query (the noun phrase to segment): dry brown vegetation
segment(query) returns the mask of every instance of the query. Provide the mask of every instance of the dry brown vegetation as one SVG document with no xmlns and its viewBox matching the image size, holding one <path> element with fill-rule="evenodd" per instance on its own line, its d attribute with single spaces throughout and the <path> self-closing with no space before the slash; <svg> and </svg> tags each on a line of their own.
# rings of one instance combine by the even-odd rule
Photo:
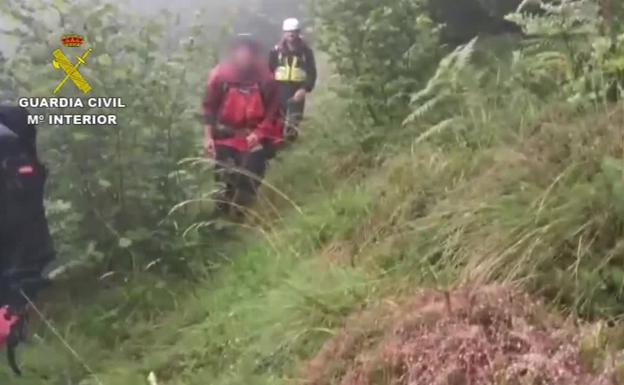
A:
<svg viewBox="0 0 624 385">
<path fill-rule="evenodd" d="M 305 369 L 304 383 L 311 385 L 481 385 L 489 384 L 512 385 L 604 385 L 618 383 L 613 366 L 603 366 L 598 370 L 584 360 L 581 328 L 547 311 L 544 306 L 527 295 L 505 288 L 492 286 L 474 290 L 464 289 L 452 292 L 422 291 L 403 304 L 387 302 L 351 318 L 342 331 L 329 341 Z"/>
</svg>

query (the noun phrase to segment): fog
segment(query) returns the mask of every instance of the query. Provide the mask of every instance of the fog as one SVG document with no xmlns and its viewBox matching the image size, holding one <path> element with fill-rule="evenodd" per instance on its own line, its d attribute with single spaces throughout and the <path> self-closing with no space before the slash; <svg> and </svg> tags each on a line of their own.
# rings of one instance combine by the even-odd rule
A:
<svg viewBox="0 0 624 385">
<path fill-rule="evenodd" d="M 303 16 L 303 12 L 305 8 L 306 0 L 178 0 L 174 1 L 168 0 L 131 0 L 130 3 L 133 8 L 145 13 L 151 13 L 160 10 L 166 9 L 183 14 L 190 14 L 202 8 L 215 14 L 222 12 L 231 12 L 241 8 L 252 11 L 256 11 L 274 15 L 278 17 L 286 17 L 290 15 L 297 16 Z M 112 0 L 113 3 L 125 4 L 128 2 L 121 0 Z"/>
<path fill-rule="evenodd" d="M 221 14 L 225 14 L 233 12 L 239 7 L 239 3 L 249 2 L 254 4 L 255 0 L 230 0 L 226 1 L 222 0 L 178 0 L 174 1 L 166 0 L 131 0 L 130 3 L 131 8 L 144 14 L 153 14 L 163 10 L 168 10 L 181 15 L 189 17 L 199 10 L 204 9 L 214 15 Z M 121 0 L 111 0 L 112 3 L 121 4 L 128 3 Z"/>
<path fill-rule="evenodd" d="M 184 23 L 188 23 L 198 11 L 204 11 L 207 24 L 222 27 L 227 21 L 233 32 L 258 34 L 262 39 L 273 38 L 279 35 L 281 21 L 288 17 L 298 17 L 306 22 L 306 0 L 178 0 L 174 1 L 168 0 L 131 0 L 131 7 L 141 13 L 149 15 L 163 10 L 167 10 L 180 15 Z M 115 0 L 112 2 L 125 3 L 120 0 Z"/>
<path fill-rule="evenodd" d="M 195 16 L 201 12 L 202 17 L 205 21 L 205 25 L 219 29 L 226 27 L 234 33 L 253 33 L 266 44 L 272 44 L 279 38 L 281 21 L 288 17 L 297 17 L 306 21 L 306 0 L 153 0 L 108 0 L 112 3 L 122 7 L 127 7 L 144 15 L 150 16 L 166 10 L 179 15 L 181 22 L 174 34 L 183 33 L 184 29 L 190 26 Z M 3 39 L 0 43 L 0 52 L 11 53 L 11 42 Z M 0 16 L 0 26 L 12 28 L 13 26 Z M 85 4 L 89 4 L 90 0 L 82 0 Z"/>
</svg>

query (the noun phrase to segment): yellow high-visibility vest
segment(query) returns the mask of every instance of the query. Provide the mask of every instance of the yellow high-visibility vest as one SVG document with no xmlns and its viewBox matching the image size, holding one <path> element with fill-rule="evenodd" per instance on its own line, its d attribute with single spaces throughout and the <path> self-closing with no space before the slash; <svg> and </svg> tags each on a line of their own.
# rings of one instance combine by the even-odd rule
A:
<svg viewBox="0 0 624 385">
<path fill-rule="evenodd" d="M 288 82 L 305 82 L 307 79 L 307 73 L 304 69 L 299 66 L 299 56 L 293 56 L 292 64 L 288 64 L 288 57 L 284 57 L 280 52 L 279 57 L 280 65 L 276 69 L 275 74 L 275 78 L 277 81 Z"/>
</svg>

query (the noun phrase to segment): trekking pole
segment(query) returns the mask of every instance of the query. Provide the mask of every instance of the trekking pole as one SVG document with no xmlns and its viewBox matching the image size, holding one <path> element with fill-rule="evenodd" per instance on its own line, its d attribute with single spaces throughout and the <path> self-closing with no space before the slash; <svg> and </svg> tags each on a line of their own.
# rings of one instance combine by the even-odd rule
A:
<svg viewBox="0 0 624 385">
<path fill-rule="evenodd" d="M 60 333 L 53 325 L 50 320 L 48 320 L 39 308 L 35 304 L 27 294 L 20 287 L 19 291 L 21 295 L 27 302 L 46 326 L 55 336 L 62 344 L 81 365 L 90 376 L 95 380 L 98 385 L 105 385 L 100 379 L 95 372 L 79 354 L 63 337 Z"/>
</svg>

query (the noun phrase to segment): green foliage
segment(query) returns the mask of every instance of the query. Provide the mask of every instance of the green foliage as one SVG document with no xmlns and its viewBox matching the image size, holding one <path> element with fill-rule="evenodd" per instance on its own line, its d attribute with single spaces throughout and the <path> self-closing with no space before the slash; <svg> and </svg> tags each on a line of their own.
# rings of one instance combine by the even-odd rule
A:
<svg viewBox="0 0 624 385">
<path fill-rule="evenodd" d="M 409 124 L 424 117 L 433 110 L 445 110 L 441 105 L 445 103 L 451 105 L 455 105 L 458 98 L 463 100 L 467 95 L 464 93 L 469 89 L 463 80 L 469 77 L 465 75 L 471 62 L 477 40 L 476 38 L 464 46 L 461 46 L 442 59 L 435 74 L 429 80 L 425 88 L 413 94 L 410 101 L 416 108 L 408 115 L 403 124 Z"/>
<path fill-rule="evenodd" d="M 351 99 L 355 108 L 353 115 L 363 121 L 366 116 L 377 124 L 385 123 L 401 117 L 405 112 L 405 103 L 410 93 L 422 86 L 435 66 L 438 56 L 441 51 L 437 37 L 438 29 L 427 15 L 424 2 L 417 0 L 374 0 L 360 1 L 354 6 L 353 2 L 348 0 L 321 0 L 315 3 L 317 36 L 319 47 L 328 53 L 336 71 L 341 77 L 347 87 L 339 96 Z"/>
<path fill-rule="evenodd" d="M 120 285 L 96 296 L 53 302 L 64 334 L 87 358 L 106 385 L 142 383 L 152 370 L 162 384 L 281 384 L 297 382 L 308 359 L 359 310 L 382 300 L 396 307 L 397 299 L 426 284 L 440 288 L 496 282 L 522 286 L 542 295 L 572 313 L 587 317 L 620 317 L 623 313 L 624 178 L 621 107 L 598 103 L 617 74 L 620 44 L 592 6 L 581 1 L 544 5 L 543 14 L 514 14 L 511 18 L 526 30 L 529 39 L 479 37 L 452 51 L 437 64 L 446 48 L 438 46 L 439 27 L 430 21 L 424 3 L 417 1 L 319 1 L 317 9 L 320 43 L 328 52 L 343 83 L 340 104 L 333 93 L 316 93 L 313 101 L 321 100 L 303 137 L 272 169 L 264 195 L 253 231 L 220 236 L 208 249 L 205 237 L 190 238 L 201 244 L 207 261 L 197 282 L 151 279 Z M 130 132 L 85 133 L 87 139 L 73 138 L 74 129 L 53 142 L 55 131 L 44 133 L 44 139 L 67 151 L 46 154 L 54 163 L 84 161 L 94 175 L 83 176 L 71 164 L 63 180 L 71 186 L 54 186 L 58 194 L 48 210 L 55 219 L 55 234 L 77 238 L 66 241 L 102 258 L 115 253 L 182 257 L 189 251 L 173 240 L 171 227 L 155 225 L 175 202 L 198 196 L 201 182 L 190 170 L 177 170 L 176 161 L 190 152 L 191 106 L 197 99 L 181 90 L 195 82 L 177 72 L 182 67 L 191 78 L 200 59 L 186 50 L 182 59 L 143 46 L 150 38 L 135 32 L 144 39 L 131 39 L 151 66 L 131 62 L 150 78 L 182 79 L 176 85 L 164 80 L 143 85 L 150 98 L 133 99 L 137 121 Z M 94 383 L 92 376 L 60 352 L 65 350 L 47 333 L 41 333 L 43 340 L 24 354 L 26 368 L 33 374 L 25 383 Z M 80 178 L 105 202 L 98 208 L 117 235 L 98 236 Z M 386 123 L 405 119 L 405 124 L 371 137 L 375 145 L 364 147 L 361 131 L 381 132 L 371 121 Z M 168 150 L 164 135 L 171 115 L 184 117 L 172 134 L 174 145 Z M 136 145 L 116 147 L 115 135 L 139 135 Z M 350 103 L 373 120 L 345 115 L 341 105 Z M 40 76 L 29 60 L 32 41 L 21 58 L 34 77 Z M 173 213 L 180 224 L 191 221 L 194 209 Z M 170 174 L 180 179 L 166 190 L 159 184 L 144 182 L 168 180 Z M 119 185 L 119 164 L 129 167 L 127 184 Z M 107 155 L 95 168 L 90 165 L 91 153 Z M 112 66 L 126 57 L 107 49 Z M 125 93 L 135 92 L 114 76 L 112 82 Z M 12 84 L 20 75 L 0 77 L 3 84 Z M 159 91 L 181 104 L 160 101 Z M 46 46 L 40 63 L 49 60 Z M 90 77 L 106 71 L 95 67 Z M 495 3 L 480 1 L 489 9 Z M 492 7 L 492 16 L 502 11 Z"/>
<path fill-rule="evenodd" d="M 509 15 L 507 19 L 519 25 L 527 36 L 531 37 L 522 50 L 518 51 L 518 57 L 527 62 L 531 62 L 532 72 L 541 77 L 545 71 L 551 72 L 551 77 L 559 80 L 556 88 L 561 88 L 570 100 L 576 104 L 599 103 L 617 98 L 620 93 L 622 76 L 624 69 L 624 54 L 623 37 L 619 35 L 619 22 L 607 23 L 601 15 L 601 7 L 593 0 L 566 0 L 555 4 L 540 2 L 540 12 L 534 13 L 523 12 L 524 7 L 520 7 L 518 12 Z M 613 13 L 614 20 L 620 20 Z"/>
<path fill-rule="evenodd" d="M 93 53 L 81 71 L 94 87 L 89 97 L 120 97 L 127 107 L 123 109 L 100 109 L 98 113 L 118 114 L 119 125 L 110 127 L 72 126 L 40 126 L 40 150 L 51 171 L 49 180 L 50 222 L 63 261 L 95 258 L 108 262 L 108 266 L 141 268 L 141 264 L 161 258 L 173 263 L 181 258 L 184 245 L 177 235 L 175 221 L 163 221 L 174 204 L 196 194 L 189 186 L 201 184 L 193 173 L 180 171 L 179 160 L 199 153 L 199 124 L 195 117 L 205 74 L 214 62 L 214 55 L 202 33 L 200 14 L 188 37 L 178 41 L 169 41 L 168 29 L 175 26 L 175 19 L 169 15 L 148 19 L 127 12 L 109 2 L 70 0 L 30 2 L 11 0 L 0 5 L 0 16 L 15 27 L 2 32 L 3 37 L 14 43 L 15 49 L 2 65 L 0 75 L 0 98 L 14 101 L 20 96 L 49 96 L 60 78 L 49 62 L 62 33 L 73 32 L 86 36 L 86 46 L 93 48 Z M 77 96 L 71 87 L 65 87 L 63 96 Z M 70 54 L 80 55 L 79 49 L 64 49 Z M 90 113 L 88 109 L 75 112 Z"/>
<path fill-rule="evenodd" d="M 620 110 L 604 103 L 618 94 L 621 70 L 618 66 L 622 53 L 621 38 L 613 36 L 611 28 L 600 15 L 600 9 L 595 2 L 578 0 L 542 4 L 540 13 L 525 13 L 522 8 L 507 18 L 521 26 L 528 38 L 510 45 L 514 52 L 492 61 L 483 61 L 483 50 L 475 49 L 474 42 L 459 48 L 444 59 L 426 88 L 412 96 L 412 112 L 406 120 L 406 127 L 418 130 L 413 153 L 430 151 L 422 142 L 435 143 L 440 153 L 431 156 L 445 161 L 440 181 L 431 180 L 425 184 L 446 186 L 443 191 L 433 188 L 436 195 L 433 205 L 416 194 L 415 203 L 420 214 L 409 227 L 424 229 L 414 247 L 444 271 L 448 266 L 457 266 L 468 282 L 497 281 L 520 282 L 584 316 L 620 315 L 624 310 L 621 305 L 622 212 L 620 195 L 622 174 L 620 141 L 618 131 Z M 421 172 L 431 160 L 417 156 L 414 170 Z M 495 39 L 481 40 L 486 50 L 495 47 Z M 584 119 L 578 115 L 578 107 L 592 117 Z M 558 111 L 553 116 L 543 115 L 546 111 Z M 416 174 L 409 174 L 404 180 L 417 178 Z"/>
</svg>

